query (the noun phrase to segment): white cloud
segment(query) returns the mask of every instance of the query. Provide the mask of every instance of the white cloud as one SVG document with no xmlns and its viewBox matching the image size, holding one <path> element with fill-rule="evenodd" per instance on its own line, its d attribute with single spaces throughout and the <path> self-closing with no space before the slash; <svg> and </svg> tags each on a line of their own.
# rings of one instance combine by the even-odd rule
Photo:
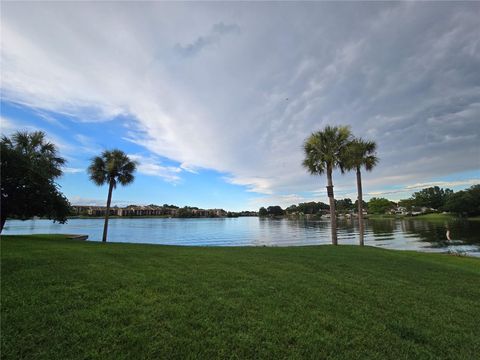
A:
<svg viewBox="0 0 480 360">
<path fill-rule="evenodd" d="M 194 166 L 191 165 L 186 163 L 183 163 L 179 165 L 181 169 L 194 174 L 198 174 L 199 173 L 199 169 Z"/>
<path fill-rule="evenodd" d="M 87 198 L 79 196 L 73 196 L 69 198 L 70 203 L 73 205 L 98 206 L 106 206 L 106 199 Z M 110 204 L 113 206 L 117 206 L 122 207 L 132 204 L 129 201 L 112 199 L 112 203 Z M 142 204 L 137 204 L 140 205 Z"/>
<path fill-rule="evenodd" d="M 160 156 L 179 161 L 183 170 L 207 168 L 226 173 L 229 183 L 242 185 L 255 192 L 273 195 L 315 191 L 326 179 L 308 176 L 301 166 L 302 154 L 301 144 L 309 133 L 328 124 L 350 123 L 355 134 L 375 139 L 378 143 L 381 162 L 372 174 L 365 174 L 365 183 L 368 188 L 421 181 L 458 172 L 479 169 L 480 87 L 478 32 L 479 7 L 472 3 L 445 4 L 441 7 L 426 3 L 355 4 L 313 3 L 230 3 L 218 4 L 140 3 L 4 3 L 2 7 L 2 95 L 5 100 L 13 100 L 36 108 L 69 114 L 83 121 L 107 121 L 120 114 L 131 116 L 137 123 L 129 129 L 128 138 Z M 156 158 L 147 158 L 140 172 L 158 176 L 175 183 L 180 179 L 178 168 L 164 167 Z M 354 182 L 351 176 L 336 176 L 334 185 L 352 191 Z"/>
<path fill-rule="evenodd" d="M 86 170 L 83 168 L 79 168 L 65 167 L 61 170 L 65 173 L 75 174 L 78 173 L 84 173 Z"/>
<path fill-rule="evenodd" d="M 480 178 L 475 178 L 473 179 L 462 180 L 454 181 L 439 181 L 422 183 L 418 183 L 406 186 L 405 189 L 407 190 L 418 189 L 422 189 L 424 188 L 437 186 L 440 187 L 450 187 L 467 186 L 476 184 L 480 184 Z"/>
<path fill-rule="evenodd" d="M 86 154 L 97 155 L 101 153 L 104 149 L 96 142 L 96 140 L 88 136 L 81 134 L 76 134 L 75 133 L 74 138 L 78 144 L 77 145 L 78 151 L 82 151 L 81 152 Z"/>
<path fill-rule="evenodd" d="M 385 196 L 390 199 L 396 199 L 405 198 L 409 197 L 412 193 L 420 190 L 426 188 L 437 186 L 443 188 L 450 188 L 457 191 L 459 187 L 468 187 L 476 184 L 480 184 L 480 178 L 473 178 L 471 179 L 460 180 L 454 181 L 437 181 L 421 183 L 417 183 L 405 186 L 400 188 L 394 189 L 371 191 L 365 193 L 366 199 L 373 197 Z"/>
<path fill-rule="evenodd" d="M 9 119 L 3 116 L 0 116 L 0 131 L 2 135 L 4 135 L 8 136 L 17 129 L 16 125 Z"/>
<path fill-rule="evenodd" d="M 172 166 L 163 166 L 158 158 L 154 157 L 148 157 L 137 154 L 127 154 L 132 160 L 137 161 L 137 169 L 139 173 L 146 175 L 153 176 L 161 177 L 164 181 L 175 184 L 181 182 L 181 178 L 179 175 L 182 171 L 182 169 L 178 167 Z"/>
</svg>

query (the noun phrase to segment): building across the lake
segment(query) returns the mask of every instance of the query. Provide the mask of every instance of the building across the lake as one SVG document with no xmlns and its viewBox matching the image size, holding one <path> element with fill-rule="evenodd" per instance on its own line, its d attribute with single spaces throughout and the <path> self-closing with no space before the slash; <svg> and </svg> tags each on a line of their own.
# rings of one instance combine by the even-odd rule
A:
<svg viewBox="0 0 480 360">
<path fill-rule="evenodd" d="M 142 216 L 154 216 L 177 217 L 226 217 L 229 215 L 224 209 L 203 209 L 188 207 L 180 208 L 173 206 L 166 206 L 150 205 L 146 206 L 132 205 L 124 207 L 111 207 L 109 214 L 111 216 L 129 217 Z M 74 215 L 95 216 L 105 216 L 106 212 L 106 206 L 96 206 L 74 205 L 72 207 Z"/>
</svg>

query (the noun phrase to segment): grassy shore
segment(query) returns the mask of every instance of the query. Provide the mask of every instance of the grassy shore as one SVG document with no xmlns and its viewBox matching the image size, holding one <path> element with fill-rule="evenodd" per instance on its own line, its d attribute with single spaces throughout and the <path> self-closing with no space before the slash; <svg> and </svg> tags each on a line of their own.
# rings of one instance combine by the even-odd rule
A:
<svg viewBox="0 0 480 360">
<path fill-rule="evenodd" d="M 369 214 L 367 217 L 370 219 L 388 219 L 392 218 L 411 219 L 417 220 L 434 221 L 450 221 L 459 219 L 463 219 L 471 221 L 480 221 L 480 216 L 473 217 L 461 218 L 453 214 L 433 213 L 428 214 L 420 215 L 413 216 L 407 215 L 402 215 L 380 214 Z"/>
<path fill-rule="evenodd" d="M 350 246 L 325 246 L 282 248 L 216 248 L 94 243 L 64 240 L 61 236 L 3 236 L 1 240 L 1 341 L 2 359 L 186 359 L 242 358 L 381 359 L 477 359 L 480 352 L 480 260 L 444 255 L 382 250 L 377 248 Z"/>
<path fill-rule="evenodd" d="M 432 221 L 447 221 L 454 220 L 458 219 L 458 217 L 452 214 L 434 213 L 430 213 L 432 214 L 427 214 L 415 216 L 414 215 L 413 219 L 423 220 Z"/>
<path fill-rule="evenodd" d="M 416 219 L 430 221 L 448 221 L 461 219 L 465 220 L 474 221 L 478 221 L 480 220 L 480 216 L 472 217 L 468 217 L 462 218 L 457 216 L 453 214 L 433 213 L 429 214 L 419 215 L 411 218 Z"/>
</svg>

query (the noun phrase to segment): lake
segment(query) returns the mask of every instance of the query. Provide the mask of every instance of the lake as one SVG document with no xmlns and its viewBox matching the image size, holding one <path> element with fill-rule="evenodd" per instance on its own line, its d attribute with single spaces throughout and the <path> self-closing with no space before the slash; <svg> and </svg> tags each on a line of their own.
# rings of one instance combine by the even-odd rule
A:
<svg viewBox="0 0 480 360">
<path fill-rule="evenodd" d="M 277 219 L 250 217 L 238 218 L 199 218 L 195 219 L 163 218 L 114 218 L 109 221 L 108 241 L 123 242 L 197 246 L 296 246 L 330 244 L 330 223 L 328 219 L 314 220 L 292 219 Z M 461 220 L 431 222 L 414 219 L 368 219 L 366 223 L 365 241 L 366 245 L 402 250 L 414 250 L 434 252 L 452 252 L 467 253 L 474 256 L 480 256 L 480 222 Z M 70 219 L 67 224 L 60 224 L 47 220 L 30 220 L 26 221 L 8 220 L 2 234 L 35 234 L 48 233 L 89 234 L 89 240 L 97 241 L 101 239 L 103 228 L 103 219 Z M 358 244 L 358 222 L 351 219 L 338 219 L 338 232 L 339 244 Z M 450 231 L 451 242 L 447 241 L 446 234 L 447 225 Z"/>
</svg>

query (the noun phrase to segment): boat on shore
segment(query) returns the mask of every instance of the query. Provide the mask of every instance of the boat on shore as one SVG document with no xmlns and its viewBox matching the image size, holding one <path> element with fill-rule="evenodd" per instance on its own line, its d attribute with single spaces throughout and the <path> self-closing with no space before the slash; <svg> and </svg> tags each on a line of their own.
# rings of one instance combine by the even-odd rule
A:
<svg viewBox="0 0 480 360">
<path fill-rule="evenodd" d="M 88 239 L 88 235 L 74 234 L 65 234 L 66 237 L 71 240 L 75 240 L 84 241 Z"/>
</svg>

